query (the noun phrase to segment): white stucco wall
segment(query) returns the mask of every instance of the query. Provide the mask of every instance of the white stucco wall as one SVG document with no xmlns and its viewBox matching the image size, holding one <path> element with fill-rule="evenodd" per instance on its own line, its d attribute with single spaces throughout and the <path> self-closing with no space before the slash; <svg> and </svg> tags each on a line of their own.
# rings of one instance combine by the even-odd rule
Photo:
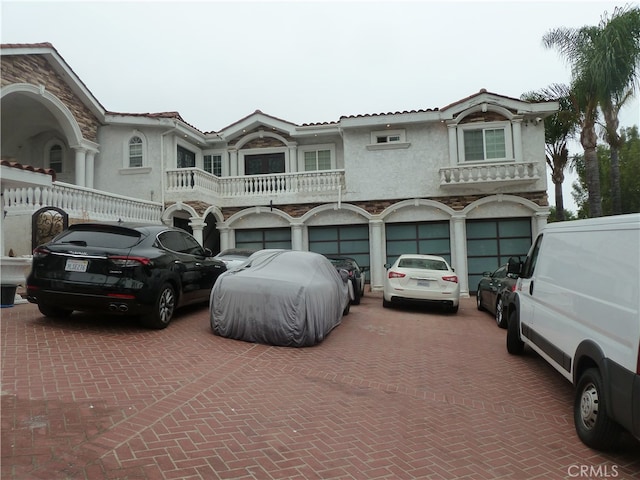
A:
<svg viewBox="0 0 640 480">
<path fill-rule="evenodd" d="M 95 168 L 94 187 L 99 190 L 103 190 L 122 195 L 155 201 L 161 201 L 162 187 L 162 171 L 160 167 L 161 151 L 161 138 L 162 130 L 157 128 L 134 128 L 108 125 L 101 127 L 99 137 L 100 151 L 95 160 Z M 136 130 L 143 136 L 146 145 L 145 156 L 145 164 L 140 168 L 125 168 L 128 161 L 128 141 L 134 133 Z M 164 152 L 166 157 L 167 151 L 166 145 L 173 142 L 165 137 L 163 137 L 165 143 Z M 175 148 L 170 152 L 175 159 Z"/>
<path fill-rule="evenodd" d="M 356 201 L 374 199 L 389 199 L 434 196 L 438 194 L 439 184 L 438 169 L 448 163 L 448 139 L 446 127 L 439 123 L 431 123 L 404 127 L 408 148 L 366 149 L 371 143 L 371 131 L 381 130 L 381 127 L 370 128 L 346 129 L 344 133 L 345 169 L 345 177 L 347 188 L 344 199 L 348 201 Z"/>
</svg>

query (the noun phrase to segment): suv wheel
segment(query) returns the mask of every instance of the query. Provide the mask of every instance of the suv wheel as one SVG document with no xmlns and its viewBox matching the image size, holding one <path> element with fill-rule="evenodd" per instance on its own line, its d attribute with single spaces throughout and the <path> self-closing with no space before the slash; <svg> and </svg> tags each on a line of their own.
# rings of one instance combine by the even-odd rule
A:
<svg viewBox="0 0 640 480">
<path fill-rule="evenodd" d="M 609 418 L 606 412 L 607 406 L 607 400 L 602 380 L 599 370 L 595 368 L 590 368 L 583 373 L 578 382 L 574 402 L 574 421 L 577 434 L 581 441 L 588 446 L 595 449 L 606 450 L 614 447 L 621 432 L 621 427 Z"/>
<path fill-rule="evenodd" d="M 143 324 L 149 328 L 158 329 L 166 328 L 169 324 L 173 316 L 176 305 L 176 297 L 174 289 L 170 284 L 166 283 L 161 286 L 160 292 L 152 308 L 152 312 L 142 318 Z"/>
<path fill-rule="evenodd" d="M 53 318 L 66 318 L 71 315 L 72 311 L 70 310 L 51 305 L 42 303 L 38 303 L 38 308 L 42 315 L 46 317 Z"/>
</svg>

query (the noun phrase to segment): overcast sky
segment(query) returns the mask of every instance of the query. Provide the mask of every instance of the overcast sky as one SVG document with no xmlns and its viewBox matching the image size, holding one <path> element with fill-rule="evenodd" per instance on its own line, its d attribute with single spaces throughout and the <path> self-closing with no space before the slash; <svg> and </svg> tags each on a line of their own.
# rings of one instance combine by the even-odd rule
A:
<svg viewBox="0 0 640 480">
<path fill-rule="evenodd" d="M 178 111 L 185 121 L 202 131 L 217 131 L 257 110 L 296 124 L 337 121 L 342 116 L 444 107 L 482 89 L 512 97 L 556 83 L 569 83 L 571 71 L 555 51 L 543 48 L 541 37 L 552 28 L 596 25 L 605 11 L 611 12 L 626 2 L 565 1 L 536 2 L 428 1 L 290 1 L 199 1 L 195 2 L 141 1 L 134 2 L 54 1 L 1 1 L 1 43 L 27 43 L 50 42 L 101 104 L 109 111 L 132 113 Z M 621 126 L 640 125 L 640 102 L 637 97 L 621 118 Z"/>
</svg>

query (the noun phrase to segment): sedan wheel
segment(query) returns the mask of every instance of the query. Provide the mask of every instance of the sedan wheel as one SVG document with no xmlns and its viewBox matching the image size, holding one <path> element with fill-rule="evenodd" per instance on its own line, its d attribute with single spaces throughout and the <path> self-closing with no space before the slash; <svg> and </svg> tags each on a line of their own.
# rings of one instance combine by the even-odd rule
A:
<svg viewBox="0 0 640 480">
<path fill-rule="evenodd" d="M 507 328 L 507 322 L 504 316 L 503 307 L 504 307 L 503 302 L 501 297 L 499 297 L 497 301 L 496 308 L 495 316 L 498 327 L 505 329 Z"/>
<path fill-rule="evenodd" d="M 360 289 L 353 280 L 350 280 L 352 284 L 354 293 L 354 299 L 350 302 L 355 305 L 359 305 L 360 303 L 361 298 L 361 293 Z"/>
<path fill-rule="evenodd" d="M 481 294 L 479 289 L 476 294 L 476 298 L 477 310 L 481 311 L 485 309 L 484 308 L 482 305 L 481 298 Z"/>
<path fill-rule="evenodd" d="M 175 292 L 172 286 L 168 283 L 163 285 L 153 307 L 153 311 L 142 319 L 144 325 L 150 328 L 158 329 L 162 329 L 167 327 L 171 320 L 176 306 L 176 299 Z"/>
</svg>

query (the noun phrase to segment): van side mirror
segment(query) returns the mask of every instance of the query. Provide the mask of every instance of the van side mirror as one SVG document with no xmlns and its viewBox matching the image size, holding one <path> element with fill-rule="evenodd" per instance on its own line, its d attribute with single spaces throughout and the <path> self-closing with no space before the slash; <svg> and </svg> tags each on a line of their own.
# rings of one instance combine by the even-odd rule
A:
<svg viewBox="0 0 640 480">
<path fill-rule="evenodd" d="M 522 263 L 519 257 L 510 257 L 508 261 L 507 268 L 507 272 L 510 274 L 520 275 L 522 267 Z"/>
</svg>

